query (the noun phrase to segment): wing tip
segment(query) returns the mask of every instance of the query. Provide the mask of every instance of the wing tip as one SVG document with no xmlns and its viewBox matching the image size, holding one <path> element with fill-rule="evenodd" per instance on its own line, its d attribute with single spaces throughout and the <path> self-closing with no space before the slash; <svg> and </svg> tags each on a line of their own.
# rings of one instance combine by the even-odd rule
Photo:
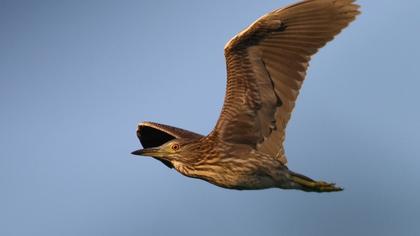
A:
<svg viewBox="0 0 420 236">
<path fill-rule="evenodd" d="M 141 134 L 143 128 L 148 127 L 160 130 L 157 124 L 153 122 L 148 121 L 145 121 L 138 123 L 136 133 L 139 138 L 140 138 Z"/>
<path fill-rule="evenodd" d="M 143 121 L 139 123 L 138 124 L 137 126 L 139 130 L 140 128 L 144 127 L 151 127 L 156 128 L 160 125 L 154 122 L 148 121 Z"/>
</svg>

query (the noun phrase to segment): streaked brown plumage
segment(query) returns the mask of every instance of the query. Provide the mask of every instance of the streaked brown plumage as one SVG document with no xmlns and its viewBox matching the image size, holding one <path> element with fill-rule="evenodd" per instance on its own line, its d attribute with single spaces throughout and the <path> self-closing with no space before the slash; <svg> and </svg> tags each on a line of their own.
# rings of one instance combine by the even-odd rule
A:
<svg viewBox="0 0 420 236">
<path fill-rule="evenodd" d="M 260 18 L 229 41 L 224 48 L 227 66 L 227 88 L 224 105 L 219 119 L 213 131 L 207 137 L 192 132 L 169 126 L 148 122 L 140 123 L 137 134 L 144 148 L 132 154 L 151 156 L 161 161 L 166 165 L 189 177 L 199 178 L 224 188 L 239 189 L 259 189 L 275 187 L 287 189 L 298 189 L 306 191 L 326 192 L 342 190 L 333 184 L 317 181 L 291 171 L 286 166 L 287 161 L 283 147 L 285 136 L 285 129 L 304 79 L 310 58 L 314 54 L 359 15 L 358 7 L 353 0 L 306 0 L 269 13 Z"/>
</svg>

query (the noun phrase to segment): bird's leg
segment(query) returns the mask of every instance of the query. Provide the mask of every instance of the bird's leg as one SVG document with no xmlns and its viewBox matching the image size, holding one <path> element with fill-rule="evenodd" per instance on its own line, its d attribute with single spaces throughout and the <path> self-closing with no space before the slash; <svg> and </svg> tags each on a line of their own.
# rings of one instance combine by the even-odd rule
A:
<svg viewBox="0 0 420 236">
<path fill-rule="evenodd" d="M 304 191 L 313 192 L 325 192 L 342 191 L 343 189 L 339 187 L 336 187 L 334 183 L 327 183 L 323 181 L 317 181 L 313 180 L 310 178 L 300 174 L 296 173 L 290 171 L 290 180 L 297 185 L 298 188 Z"/>
</svg>

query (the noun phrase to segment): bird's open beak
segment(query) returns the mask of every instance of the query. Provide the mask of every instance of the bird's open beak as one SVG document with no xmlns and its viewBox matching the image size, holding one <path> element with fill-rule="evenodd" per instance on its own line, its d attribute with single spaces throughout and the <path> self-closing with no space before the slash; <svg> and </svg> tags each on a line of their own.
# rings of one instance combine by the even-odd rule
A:
<svg viewBox="0 0 420 236">
<path fill-rule="evenodd" d="M 146 148 L 144 149 L 140 149 L 132 152 L 131 154 L 135 155 L 148 156 L 160 156 L 160 149 L 158 148 Z"/>
</svg>

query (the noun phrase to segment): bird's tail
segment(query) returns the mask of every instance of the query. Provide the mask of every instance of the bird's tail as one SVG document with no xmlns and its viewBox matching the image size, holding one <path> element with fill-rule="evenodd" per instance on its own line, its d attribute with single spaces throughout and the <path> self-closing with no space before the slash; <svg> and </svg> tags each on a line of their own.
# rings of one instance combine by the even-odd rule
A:
<svg viewBox="0 0 420 236">
<path fill-rule="evenodd" d="M 312 179 L 301 174 L 290 171 L 289 173 L 290 175 L 290 180 L 294 183 L 296 188 L 304 191 L 311 192 L 330 192 L 341 191 L 344 189 L 339 187 L 335 186 L 335 183 L 329 183 L 322 181 L 316 181 Z"/>
</svg>

